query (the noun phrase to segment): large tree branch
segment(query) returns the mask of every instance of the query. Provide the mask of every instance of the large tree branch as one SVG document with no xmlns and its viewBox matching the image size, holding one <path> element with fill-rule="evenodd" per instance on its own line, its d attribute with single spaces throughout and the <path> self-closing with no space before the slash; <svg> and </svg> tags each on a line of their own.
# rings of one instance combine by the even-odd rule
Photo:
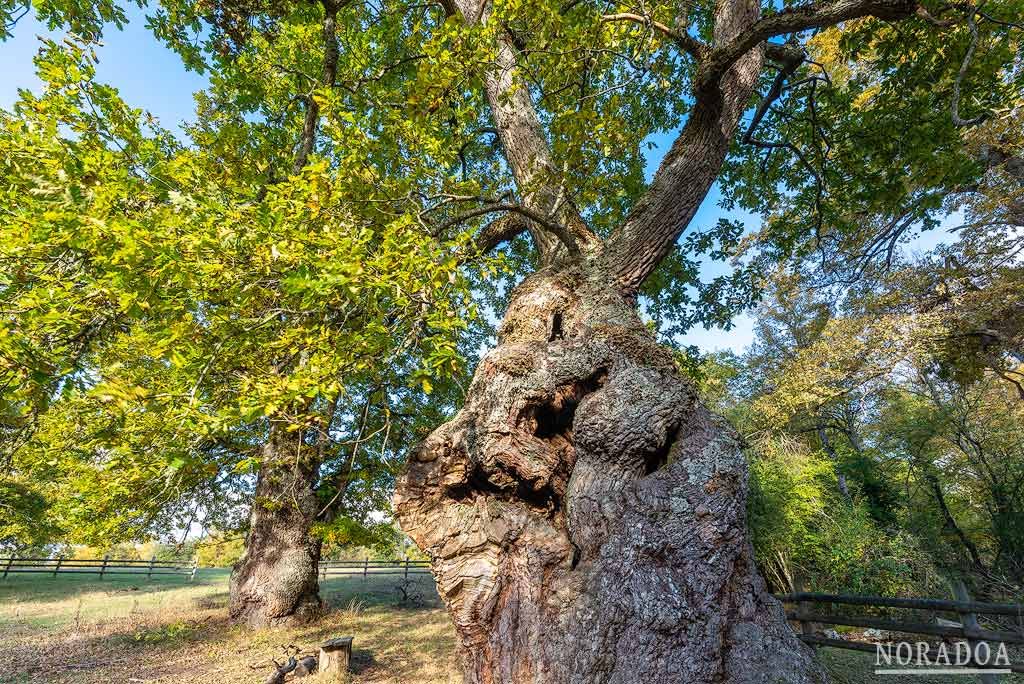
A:
<svg viewBox="0 0 1024 684">
<path fill-rule="evenodd" d="M 758 18 L 758 5 L 750 0 L 718 0 L 715 12 L 714 46 L 699 60 L 693 87 L 695 102 L 685 126 L 662 162 L 648 191 L 636 204 L 606 250 L 614 278 L 623 292 L 633 294 L 670 251 L 695 214 L 719 174 L 735 130 L 757 82 L 765 55 L 783 64 L 785 70 L 791 72 L 796 61 L 796 47 L 765 42 L 777 36 L 835 24 L 853 18 L 871 16 L 894 20 L 914 16 L 917 0 L 824 0 L 791 7 L 769 16 Z"/>
<path fill-rule="evenodd" d="M 489 223 L 479 232 L 474 241 L 475 248 L 482 254 L 486 254 L 503 243 L 510 241 L 522 233 L 527 231 L 529 222 L 523 215 L 512 213 L 508 213 L 503 216 Z"/>
<path fill-rule="evenodd" d="M 653 19 L 648 16 L 626 12 L 604 15 L 600 19 L 606 23 L 627 21 L 647 26 L 665 35 L 696 60 L 703 59 L 708 50 L 706 45 L 683 30 L 677 30 Z"/>
<path fill-rule="evenodd" d="M 332 0 L 321 0 L 325 13 L 322 29 L 322 36 L 324 43 L 324 61 L 320 85 L 326 88 L 332 88 L 336 81 L 339 52 L 336 31 L 336 20 L 338 11 L 342 5 Z M 302 135 L 299 148 L 293 163 L 292 174 L 298 174 L 305 166 L 314 147 L 319 120 L 320 109 L 313 93 L 311 92 L 306 98 L 306 108 Z"/>
<path fill-rule="evenodd" d="M 870 16 L 891 20 L 904 19 L 915 14 L 918 3 L 914 0 L 826 0 L 789 7 L 777 13 L 759 19 L 727 42 L 716 46 L 702 63 L 697 75 L 695 88 L 698 92 L 715 87 L 724 74 L 734 63 L 753 49 L 771 38 L 815 28 L 830 26 L 855 18 Z"/>
<path fill-rule="evenodd" d="M 728 68 L 714 88 L 699 93 L 685 125 L 663 160 L 647 192 L 635 205 L 606 248 L 607 259 L 617 285 L 626 294 L 634 293 L 674 246 L 676 241 L 693 217 L 719 174 L 735 129 L 757 83 L 764 57 L 762 48 L 748 52 Z M 727 44 L 756 21 L 759 9 L 756 0 L 718 0 L 716 7 L 714 39 L 716 45 Z"/>
<path fill-rule="evenodd" d="M 971 62 L 977 46 L 979 35 L 977 23 L 974 18 L 973 10 L 967 17 L 967 22 L 971 35 L 971 40 L 966 54 L 954 82 L 951 105 L 951 114 L 954 125 L 960 127 L 968 127 L 976 125 L 982 122 L 987 118 L 987 114 L 983 113 L 971 119 L 963 119 L 960 115 L 960 104 L 962 83 Z"/>
<path fill-rule="evenodd" d="M 579 256 L 579 247 L 573 239 L 568 229 L 529 208 L 518 204 L 506 202 L 494 202 L 465 212 L 451 218 L 444 222 L 436 231 L 440 234 L 455 225 L 476 217 L 499 212 L 509 212 L 521 218 L 526 220 L 526 227 L 533 225 L 539 226 L 560 241 L 570 255 Z M 514 236 L 503 237 L 506 232 L 514 229 L 513 225 L 492 228 L 492 223 L 483 230 L 477 240 L 478 246 L 483 238 L 488 241 L 497 240 L 491 247 Z M 521 232 L 521 228 L 514 233 Z"/>
<path fill-rule="evenodd" d="M 510 35 L 502 30 L 498 36 L 495 56 L 484 75 L 485 90 L 498 136 L 522 198 L 522 207 L 536 217 L 543 217 L 544 223 L 531 218 L 529 229 L 539 253 L 541 264 L 548 264 L 575 253 L 597 250 L 600 241 L 589 229 L 572 201 L 567 197 L 559 181 L 560 175 L 554 162 L 536 109 L 531 99 L 528 84 L 520 77 L 517 52 Z M 490 0 L 447 0 L 444 5 L 449 12 L 458 12 L 468 24 L 487 23 L 490 7 Z M 553 232 L 550 226 L 565 226 L 564 236 Z"/>
</svg>

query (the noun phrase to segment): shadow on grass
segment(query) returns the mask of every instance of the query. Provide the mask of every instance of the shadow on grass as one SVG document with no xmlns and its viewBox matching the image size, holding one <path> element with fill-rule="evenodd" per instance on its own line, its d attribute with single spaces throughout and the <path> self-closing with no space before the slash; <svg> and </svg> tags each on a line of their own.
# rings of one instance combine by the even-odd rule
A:
<svg viewBox="0 0 1024 684">
<path fill-rule="evenodd" d="M 15 664 L 7 673 L 15 682 L 85 684 L 120 682 L 132 679 L 174 681 L 183 684 L 212 681 L 195 675 L 212 667 L 223 684 L 260 681 L 272 670 L 271 657 L 282 658 L 282 649 L 291 644 L 313 652 L 327 639 L 352 634 L 356 640 L 351 668 L 358 681 L 376 681 L 379 676 L 398 677 L 398 681 L 425 681 L 417 673 L 445 669 L 452 646 L 447 618 L 436 610 L 440 603 L 431 576 L 417 577 L 404 586 L 402 576 L 332 577 L 320 584 L 329 611 L 316 623 L 251 632 L 227 623 L 227 570 L 201 573 L 194 583 L 175 581 L 133 582 L 133 578 L 63 578 L 16 580 L 0 586 L 11 605 L 0 599 L 0 660 Z M 417 601 L 403 601 L 410 594 Z"/>
<path fill-rule="evenodd" d="M 229 642 L 233 637 L 224 617 L 184 618 L 162 621 L 130 616 L 103 624 L 68 629 L 58 634 L 41 636 L 24 641 L 17 646 L 18 657 L 12 660 L 14 676 L 21 676 L 27 681 L 51 681 L 54 676 L 72 673 L 76 676 L 86 676 L 93 672 L 103 672 L 107 681 L 124 681 L 115 674 L 119 669 L 135 671 L 142 664 L 148 677 L 175 673 L 185 667 L 176 654 L 194 645 L 208 647 Z"/>
<path fill-rule="evenodd" d="M 320 582 L 320 595 L 332 610 L 343 610 L 353 607 L 386 607 L 390 609 L 415 611 L 438 608 L 442 606 L 433 577 L 429 575 L 417 575 L 410 577 L 407 585 L 401 576 L 371 574 L 365 578 L 361 576 L 349 576 L 331 577 Z"/>
<path fill-rule="evenodd" d="M 357 675 L 381 666 L 371 651 L 364 649 L 353 649 L 352 655 L 349 668 L 352 673 Z"/>
</svg>

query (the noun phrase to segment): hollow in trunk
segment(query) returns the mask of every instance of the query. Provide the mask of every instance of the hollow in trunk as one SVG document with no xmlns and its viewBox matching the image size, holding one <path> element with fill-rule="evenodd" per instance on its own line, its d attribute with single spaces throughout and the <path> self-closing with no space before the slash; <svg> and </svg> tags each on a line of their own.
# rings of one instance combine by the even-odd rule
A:
<svg viewBox="0 0 1024 684">
<path fill-rule="evenodd" d="M 398 487 L 395 506 L 403 529 L 430 555 L 438 587 L 455 623 L 467 683 L 601 684 L 819 682 L 826 681 L 809 648 L 798 641 L 755 567 L 745 525 L 747 473 L 739 439 L 725 421 L 706 409 L 676 367 L 672 352 L 658 345 L 634 309 L 602 273 L 576 268 L 539 271 L 518 287 L 499 331 L 498 346 L 481 361 L 462 410 L 416 449 Z"/>
</svg>

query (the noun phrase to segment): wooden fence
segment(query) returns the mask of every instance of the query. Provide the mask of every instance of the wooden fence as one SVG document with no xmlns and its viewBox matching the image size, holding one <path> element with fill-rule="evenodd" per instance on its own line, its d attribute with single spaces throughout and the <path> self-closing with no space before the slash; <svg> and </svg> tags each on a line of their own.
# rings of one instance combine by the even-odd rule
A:
<svg viewBox="0 0 1024 684">
<path fill-rule="evenodd" d="M 101 559 L 39 558 L 0 557 L 0 579 L 5 579 L 9 574 L 26 573 L 47 574 L 54 576 L 61 574 L 98 574 L 101 580 L 105 575 L 121 574 L 126 575 L 145 575 L 147 579 L 162 575 L 180 575 L 194 579 L 197 569 L 197 561 L 159 561 L 154 558 L 148 560 L 114 559 L 108 556 Z M 365 559 L 348 561 L 321 561 L 319 569 L 322 579 L 337 575 L 367 577 L 381 575 L 401 575 L 406 578 L 415 575 L 430 575 L 429 560 L 375 560 Z"/>
<path fill-rule="evenodd" d="M 149 579 L 155 576 L 166 575 L 188 576 L 189 580 L 194 579 L 197 569 L 197 561 L 159 561 L 154 557 L 148 560 L 126 559 L 114 559 L 107 556 L 101 559 L 58 558 L 24 558 L 12 557 L 0 558 L 0 579 L 6 579 L 8 575 L 22 573 L 48 574 L 52 576 L 71 574 L 98 574 L 100 579 L 107 575 L 127 575 L 144 576 Z"/>
<path fill-rule="evenodd" d="M 894 598 L 806 593 L 799 593 L 777 596 L 787 607 L 787 618 L 799 624 L 801 640 L 811 645 L 877 653 L 879 643 L 831 638 L 818 634 L 815 625 L 834 625 L 870 628 L 893 634 L 906 634 L 962 640 L 973 646 L 982 641 L 1018 645 L 1024 644 L 1024 605 L 987 603 L 972 601 L 962 586 L 957 587 L 958 600 Z M 820 608 L 838 605 L 923 611 L 927 617 L 904 621 L 880 617 L 840 615 Z M 978 615 L 1016 618 L 1012 631 L 1003 626 L 998 629 L 981 628 L 978 621 Z M 1011 663 L 1000 668 L 1024 674 L 1024 663 Z M 959 621 L 937 619 L 939 613 L 954 614 Z M 995 682 L 997 675 L 987 673 L 982 675 L 984 682 Z M 938 647 L 938 642 L 928 644 L 933 654 Z M 971 667 L 984 669 L 985 663 L 974 663 Z"/>
<path fill-rule="evenodd" d="M 422 560 L 373 560 L 365 559 L 358 560 L 320 561 L 320 576 L 325 579 L 332 575 L 361 576 L 365 578 L 380 575 L 402 575 L 406 578 L 412 575 L 430 575 L 430 561 Z"/>
</svg>

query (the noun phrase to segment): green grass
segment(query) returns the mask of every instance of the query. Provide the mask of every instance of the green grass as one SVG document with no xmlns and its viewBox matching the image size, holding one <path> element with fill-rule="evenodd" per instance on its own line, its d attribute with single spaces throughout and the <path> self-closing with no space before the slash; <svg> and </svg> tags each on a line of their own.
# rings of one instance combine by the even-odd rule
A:
<svg viewBox="0 0 1024 684">
<path fill-rule="evenodd" d="M 12 575 L 0 582 L 0 627 L 12 623 L 28 624 L 43 630 L 57 630 L 77 621 L 92 621 L 122 617 L 134 612 L 161 610 L 170 604 L 182 602 L 196 603 L 226 599 L 228 570 L 212 569 L 201 571 L 192 582 L 185 576 L 164 576 L 147 581 L 144 577 L 120 575 L 106 576 L 101 580 L 95 575 L 60 575 L 56 576 L 29 574 Z"/>
<path fill-rule="evenodd" d="M 229 569 L 200 569 L 193 581 L 186 576 L 163 576 L 148 581 L 143 577 L 128 575 L 105 576 L 101 581 L 96 575 L 51 575 L 25 573 L 11 576 L 0 582 L 0 626 L 13 621 L 30 624 L 41 629 L 58 629 L 78 620 L 112 619 L 138 612 L 157 610 L 183 603 L 203 605 L 227 603 Z M 353 601 L 372 607 L 395 604 L 402 596 L 396 588 L 402 577 L 394 575 L 371 575 L 365 579 L 360 576 L 333 576 L 321 581 L 321 596 L 333 606 L 344 606 Z M 417 582 L 422 604 L 434 607 L 441 606 L 430 576 L 418 577 Z"/>
</svg>

